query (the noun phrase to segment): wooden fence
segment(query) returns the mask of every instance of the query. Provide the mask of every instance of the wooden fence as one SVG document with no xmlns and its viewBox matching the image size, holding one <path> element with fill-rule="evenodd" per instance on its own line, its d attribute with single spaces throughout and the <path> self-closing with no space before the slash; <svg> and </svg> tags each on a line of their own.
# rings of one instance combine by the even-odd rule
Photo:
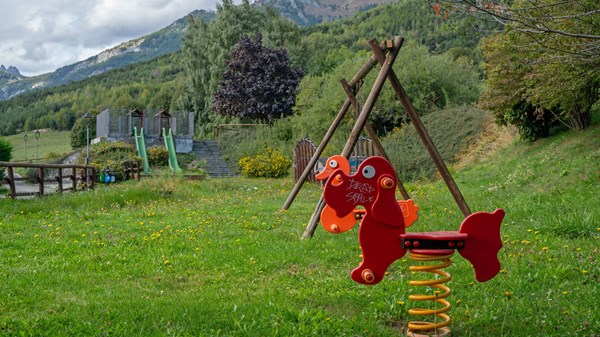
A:
<svg viewBox="0 0 600 337">
<path fill-rule="evenodd" d="M 302 138 L 296 145 L 294 149 L 293 156 L 294 180 L 298 181 L 309 163 L 316 150 L 316 146 L 311 140 L 307 138 Z M 309 181 L 315 183 L 317 182 L 315 169 L 313 168 L 305 179 Z"/>
<path fill-rule="evenodd" d="M 48 164 L 26 163 L 0 162 L 0 167 L 6 168 L 6 174 L 4 181 L 9 187 L 9 196 L 13 199 L 20 196 L 43 196 L 45 192 L 45 185 L 49 183 L 57 184 L 57 192 L 70 191 L 68 190 L 76 191 L 78 183 L 82 189 L 94 187 L 96 180 L 96 175 L 95 168 L 90 166 L 66 164 Z M 17 186 L 16 182 L 28 180 L 23 177 L 15 177 L 14 168 L 23 168 L 27 169 L 32 168 L 37 169 L 36 182 L 38 188 L 37 191 L 17 191 Z M 56 177 L 46 177 L 46 170 L 56 170 Z M 70 182 L 71 187 L 65 187 L 65 180 Z M 65 171 L 71 174 L 64 174 Z"/>
</svg>

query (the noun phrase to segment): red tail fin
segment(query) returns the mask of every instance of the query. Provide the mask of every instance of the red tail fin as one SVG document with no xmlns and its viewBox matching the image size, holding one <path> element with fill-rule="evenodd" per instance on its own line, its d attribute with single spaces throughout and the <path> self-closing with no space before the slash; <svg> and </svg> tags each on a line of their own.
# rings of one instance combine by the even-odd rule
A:
<svg viewBox="0 0 600 337">
<path fill-rule="evenodd" d="M 473 265 L 476 275 L 476 279 L 480 282 L 485 282 L 495 277 L 500 270 L 501 266 L 497 256 L 498 252 L 502 247 L 502 243 L 500 235 L 500 228 L 505 212 L 501 209 L 496 209 L 493 213 L 483 212 L 477 212 L 470 215 L 462 222 L 459 232 L 468 234 L 467 240 L 463 249 L 457 251 Z"/>
</svg>

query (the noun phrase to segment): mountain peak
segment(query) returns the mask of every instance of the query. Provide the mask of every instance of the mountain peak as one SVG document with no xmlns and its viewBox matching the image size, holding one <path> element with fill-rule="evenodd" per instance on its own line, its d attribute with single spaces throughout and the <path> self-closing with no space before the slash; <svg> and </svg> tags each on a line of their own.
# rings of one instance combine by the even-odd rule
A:
<svg viewBox="0 0 600 337">
<path fill-rule="evenodd" d="M 7 68 L 6 69 L 4 65 L 0 65 L 0 72 L 1 72 L 7 73 L 18 77 L 23 77 L 23 76 L 16 67 L 12 66 L 10 66 Z"/>
</svg>

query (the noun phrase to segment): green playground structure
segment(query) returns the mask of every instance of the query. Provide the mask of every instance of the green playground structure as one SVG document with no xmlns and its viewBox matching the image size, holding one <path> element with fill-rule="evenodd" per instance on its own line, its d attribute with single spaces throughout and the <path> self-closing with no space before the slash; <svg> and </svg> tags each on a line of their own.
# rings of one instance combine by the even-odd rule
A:
<svg viewBox="0 0 600 337">
<path fill-rule="evenodd" d="M 172 130 L 170 127 L 168 131 L 168 136 L 167 136 L 165 128 L 162 128 L 162 133 L 165 143 L 165 145 L 168 151 L 169 155 L 169 165 L 173 173 L 181 173 L 182 171 L 178 164 L 172 135 Z"/>
<path fill-rule="evenodd" d="M 151 173 L 146 152 L 146 149 L 144 137 L 143 127 L 141 128 L 139 136 L 137 131 L 137 127 L 134 127 L 134 137 L 137 151 L 143 162 L 143 169 L 145 174 L 149 174 Z"/>
</svg>

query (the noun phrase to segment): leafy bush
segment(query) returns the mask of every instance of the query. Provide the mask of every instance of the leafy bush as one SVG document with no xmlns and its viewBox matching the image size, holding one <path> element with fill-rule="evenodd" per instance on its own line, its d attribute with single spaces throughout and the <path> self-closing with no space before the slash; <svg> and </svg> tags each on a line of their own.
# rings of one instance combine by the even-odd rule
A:
<svg viewBox="0 0 600 337">
<path fill-rule="evenodd" d="M 11 144 L 7 141 L 3 139 L 0 139 L 0 161 L 4 161 L 9 162 L 12 158 L 12 151 L 13 149 Z M 0 168 L 0 181 L 4 175 L 4 168 Z"/>
<path fill-rule="evenodd" d="M 244 157 L 240 159 L 239 163 L 242 173 L 250 177 L 268 177 L 275 178 L 283 176 L 287 174 L 291 166 L 291 160 L 287 158 L 280 152 L 268 147 L 267 152 L 250 157 Z"/>
<path fill-rule="evenodd" d="M 72 127 L 70 137 L 71 147 L 75 149 L 86 146 L 87 144 L 87 128 L 89 124 L 89 133 L 90 141 L 95 137 L 96 131 L 96 125 L 95 116 L 92 118 L 80 118 L 76 120 Z"/>
<path fill-rule="evenodd" d="M 177 160 L 179 164 L 184 170 L 192 172 L 195 175 L 207 176 L 207 172 L 206 167 L 207 162 L 199 158 L 195 155 L 190 153 L 189 154 L 181 153 L 177 153 Z"/>
<path fill-rule="evenodd" d="M 34 184 L 38 182 L 38 169 L 36 168 L 27 168 L 26 171 L 25 177 L 27 182 L 32 183 Z"/>
<path fill-rule="evenodd" d="M 134 146 L 121 142 L 112 143 L 104 142 L 92 146 L 90 150 L 90 165 L 95 167 L 98 175 L 109 167 L 112 174 L 116 176 L 116 180 L 124 180 L 126 176 L 126 168 L 128 164 L 133 161 L 140 163 L 141 159 L 137 154 L 137 152 Z M 83 164 L 85 160 L 85 155 L 80 155 L 78 160 L 80 164 Z"/>
<path fill-rule="evenodd" d="M 168 150 L 164 147 L 162 147 L 158 146 L 160 147 L 154 147 L 147 149 L 147 153 L 149 165 L 152 166 L 157 166 L 161 167 L 168 166 L 169 155 Z"/>
<path fill-rule="evenodd" d="M 221 134 L 218 140 L 223 159 L 233 166 L 238 166 L 240 158 L 254 156 L 263 153 L 265 148 L 270 148 L 275 149 L 283 153 L 292 153 L 295 140 L 293 133 L 293 125 L 290 118 L 283 118 L 277 120 L 271 125 L 266 124 L 249 128 L 239 128 L 226 131 Z"/>
<path fill-rule="evenodd" d="M 459 154 L 476 141 L 479 133 L 483 129 L 485 122 L 491 118 L 488 112 L 468 106 L 436 111 L 423 117 L 422 121 L 440 154 L 446 163 L 451 163 Z M 399 129 L 395 129 L 389 136 L 382 140 L 382 144 L 403 181 L 435 177 L 437 170 L 415 129 L 412 125 L 407 125 Z"/>
</svg>

